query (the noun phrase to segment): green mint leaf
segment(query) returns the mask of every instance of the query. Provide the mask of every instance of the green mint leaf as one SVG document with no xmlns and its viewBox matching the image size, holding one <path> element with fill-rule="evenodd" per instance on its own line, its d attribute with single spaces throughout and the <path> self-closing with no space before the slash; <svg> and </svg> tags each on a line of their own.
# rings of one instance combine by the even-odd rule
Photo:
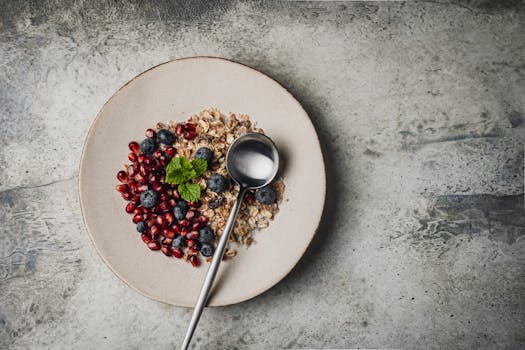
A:
<svg viewBox="0 0 525 350">
<path fill-rule="evenodd" d="M 184 200 L 189 201 L 196 201 L 200 198 L 201 192 L 200 186 L 198 184 L 188 183 L 183 183 L 178 186 L 178 191 L 180 195 Z"/>
<path fill-rule="evenodd" d="M 169 184 L 181 184 L 187 181 L 187 174 L 184 173 L 180 171 L 172 171 L 167 173 L 165 178 L 165 182 Z"/>
<path fill-rule="evenodd" d="M 206 171 L 208 166 L 206 160 L 201 158 L 197 158 L 193 160 L 192 159 L 191 164 L 196 173 L 196 177 L 200 176 Z"/>
</svg>

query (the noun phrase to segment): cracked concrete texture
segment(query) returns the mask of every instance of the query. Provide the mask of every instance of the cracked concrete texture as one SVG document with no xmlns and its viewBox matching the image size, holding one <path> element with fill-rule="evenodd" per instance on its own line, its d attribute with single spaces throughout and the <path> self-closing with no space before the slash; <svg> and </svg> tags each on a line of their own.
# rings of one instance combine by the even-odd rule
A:
<svg viewBox="0 0 525 350">
<path fill-rule="evenodd" d="M 327 164 L 329 193 L 325 215 L 316 239 L 296 269 L 282 282 L 263 295 L 239 305 L 205 311 L 195 338 L 194 348 L 345 348 L 368 347 L 405 348 L 523 348 L 525 344 L 525 218 L 523 197 L 525 124 L 524 2 L 465 1 L 460 3 L 240 2 L 110 2 L 74 2 L 57 0 L 27 3 L 4 1 L 0 3 L 0 174 L 0 348 L 167 349 L 179 344 L 190 317 L 190 310 L 163 305 L 140 296 L 115 278 L 96 254 L 82 225 L 77 194 L 77 168 L 84 137 L 94 117 L 107 98 L 129 79 L 149 67 L 174 58 L 199 55 L 221 56 L 247 64 L 272 76 L 290 90 L 305 107 L 319 131 Z"/>
</svg>

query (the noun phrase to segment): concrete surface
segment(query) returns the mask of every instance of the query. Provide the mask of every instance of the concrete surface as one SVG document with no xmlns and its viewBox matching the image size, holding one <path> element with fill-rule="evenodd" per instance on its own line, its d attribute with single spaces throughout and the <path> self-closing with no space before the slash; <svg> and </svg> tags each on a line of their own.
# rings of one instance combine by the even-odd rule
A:
<svg viewBox="0 0 525 350">
<path fill-rule="evenodd" d="M 525 123 L 525 3 L 502 1 L 447 3 L 354 3 L 346 2 L 218 3 L 165 1 L 149 2 L 56 0 L 34 2 L 0 1 L 0 349 L 170 349 L 181 341 L 191 310 L 168 306 L 147 299 L 122 284 L 98 258 L 83 226 L 77 195 L 77 169 L 83 141 L 96 113 L 110 95 L 133 76 L 154 65 L 175 58 L 198 55 L 222 56 L 242 62 L 269 74 L 288 88 L 304 105 L 316 125 L 323 144 L 328 170 L 329 191 L 325 217 L 314 243 L 296 269 L 284 281 L 265 294 L 243 304 L 206 311 L 195 337 L 194 349 L 345 348 L 525 348 L 525 219 L 523 198 Z"/>
</svg>

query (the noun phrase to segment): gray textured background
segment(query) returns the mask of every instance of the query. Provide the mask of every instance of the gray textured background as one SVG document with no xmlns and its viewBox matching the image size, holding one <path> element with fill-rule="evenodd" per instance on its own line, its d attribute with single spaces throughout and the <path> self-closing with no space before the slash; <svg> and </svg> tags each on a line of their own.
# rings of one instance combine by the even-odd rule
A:
<svg viewBox="0 0 525 350">
<path fill-rule="evenodd" d="M 137 294 L 114 277 L 95 252 L 83 226 L 77 194 L 78 163 L 84 138 L 95 115 L 111 94 L 133 76 L 152 66 L 177 57 L 209 55 L 231 58 L 265 72 L 283 84 L 302 102 L 319 131 L 327 163 L 329 191 L 323 222 L 313 245 L 295 270 L 286 279 L 265 294 L 243 304 L 205 311 L 195 339 L 195 348 L 210 349 L 330 348 L 379 347 L 404 348 L 525 348 L 525 220 L 523 196 L 525 124 L 525 8 L 523 2 L 387 3 L 285 2 L 281 3 L 181 2 L 70 1 L 59 0 L 34 2 L 0 1 L 0 321 L 0 348 L 25 349 L 169 349 L 180 342 L 190 317 L 190 310 L 160 304 Z"/>
</svg>

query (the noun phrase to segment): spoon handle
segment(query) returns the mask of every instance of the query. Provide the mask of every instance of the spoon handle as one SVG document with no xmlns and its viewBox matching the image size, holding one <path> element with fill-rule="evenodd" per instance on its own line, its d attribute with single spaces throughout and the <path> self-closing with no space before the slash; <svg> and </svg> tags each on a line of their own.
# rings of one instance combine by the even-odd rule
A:
<svg viewBox="0 0 525 350">
<path fill-rule="evenodd" d="M 245 189 L 241 188 L 234 204 L 232 208 L 225 228 L 220 239 L 212 260 L 197 301 L 195 307 L 189 326 L 182 345 L 181 350 L 186 350 L 188 347 L 201 315 L 207 301 L 209 292 L 211 288 L 223 256 L 231 229 L 233 228 L 237 212 L 244 197 Z"/>
</svg>

